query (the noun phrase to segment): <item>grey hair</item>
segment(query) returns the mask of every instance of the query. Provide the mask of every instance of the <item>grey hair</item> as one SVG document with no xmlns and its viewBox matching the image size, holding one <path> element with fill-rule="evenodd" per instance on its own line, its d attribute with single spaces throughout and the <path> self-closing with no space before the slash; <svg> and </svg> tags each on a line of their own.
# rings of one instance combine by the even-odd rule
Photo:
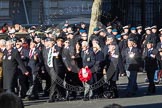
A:
<svg viewBox="0 0 162 108">
<path fill-rule="evenodd" d="M 87 41 L 83 41 L 82 44 L 82 46 L 87 46 L 88 47 L 89 46 Z"/>
<path fill-rule="evenodd" d="M 1 46 L 5 46 L 6 44 L 6 40 L 2 39 L 0 39 L 0 44 Z"/>
<path fill-rule="evenodd" d="M 9 44 L 14 45 L 14 42 L 12 40 L 8 40 L 8 41 L 5 42 L 7 43 L 11 43 Z"/>
</svg>

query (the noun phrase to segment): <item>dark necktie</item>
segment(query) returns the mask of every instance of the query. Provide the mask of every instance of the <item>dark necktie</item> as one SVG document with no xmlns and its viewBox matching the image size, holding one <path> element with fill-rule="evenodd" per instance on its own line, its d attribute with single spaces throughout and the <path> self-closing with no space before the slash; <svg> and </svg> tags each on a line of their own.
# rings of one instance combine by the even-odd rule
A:
<svg viewBox="0 0 162 108">
<path fill-rule="evenodd" d="M 86 51 L 83 52 L 84 56 L 83 54 L 83 60 L 85 60 L 86 56 Z"/>
<path fill-rule="evenodd" d="M 150 57 L 152 50 L 148 50 L 148 57 Z"/>
</svg>

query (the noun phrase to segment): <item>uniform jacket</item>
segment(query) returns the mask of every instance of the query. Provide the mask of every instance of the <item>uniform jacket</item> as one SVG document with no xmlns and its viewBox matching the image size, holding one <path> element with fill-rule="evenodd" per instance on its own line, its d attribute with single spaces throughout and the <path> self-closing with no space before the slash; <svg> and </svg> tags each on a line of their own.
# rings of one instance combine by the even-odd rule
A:
<svg viewBox="0 0 162 108">
<path fill-rule="evenodd" d="M 109 52 L 107 53 L 105 61 L 105 67 L 104 68 L 106 69 L 107 73 L 107 79 L 110 80 L 111 79 L 115 81 L 118 79 L 118 72 L 119 60 L 120 54 L 119 56 L 119 51 L 115 50 L 116 51 L 112 54 Z"/>
<path fill-rule="evenodd" d="M 126 70 L 133 71 L 138 71 L 139 70 L 140 58 L 140 52 L 138 48 L 137 47 L 133 47 L 131 51 L 130 50 L 130 48 L 126 48 L 124 52 L 122 53 L 125 53 L 121 55 L 123 55 L 123 59 L 126 67 Z M 130 52 L 136 54 L 133 56 L 135 57 L 130 57 Z"/>
<path fill-rule="evenodd" d="M 157 63 L 157 59 L 152 57 L 151 56 L 152 53 L 153 55 L 157 56 L 158 52 L 157 50 L 153 48 L 150 53 L 147 48 L 146 48 L 143 53 L 143 58 L 145 61 L 145 67 L 146 71 L 149 70 L 156 70 L 158 67 Z"/>
<path fill-rule="evenodd" d="M 28 56 L 29 60 L 28 65 L 29 72 L 31 72 L 33 74 L 37 74 L 37 73 L 39 70 L 41 66 L 42 61 L 41 60 L 40 51 L 36 49 L 33 51 L 33 53 L 31 57 L 30 57 L 28 53 Z M 30 54 L 30 51 L 29 52 Z"/>
<path fill-rule="evenodd" d="M 66 48 L 64 47 L 62 52 L 62 56 L 64 64 L 65 64 L 66 68 L 68 68 L 68 67 L 72 69 L 72 72 L 78 72 L 79 70 L 76 64 L 74 59 L 70 57 L 74 56 L 74 48 L 72 47 Z"/>
<path fill-rule="evenodd" d="M 95 63 L 95 56 L 93 51 L 88 49 L 86 52 L 84 51 L 83 50 L 81 54 L 83 66 L 84 67 L 88 66 L 91 70 L 92 71 L 94 70 L 92 69 Z"/>
</svg>

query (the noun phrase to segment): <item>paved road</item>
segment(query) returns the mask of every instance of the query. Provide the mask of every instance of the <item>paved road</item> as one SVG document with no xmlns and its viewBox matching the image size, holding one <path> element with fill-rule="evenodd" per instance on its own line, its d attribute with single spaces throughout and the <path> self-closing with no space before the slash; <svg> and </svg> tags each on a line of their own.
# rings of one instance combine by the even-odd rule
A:
<svg viewBox="0 0 162 108">
<path fill-rule="evenodd" d="M 127 78 L 125 77 L 120 77 L 119 81 L 117 82 L 119 90 L 120 90 L 120 98 L 116 99 L 95 99 L 88 101 L 77 100 L 73 101 L 60 102 L 50 103 L 46 103 L 46 99 L 42 100 L 32 101 L 24 101 L 25 107 L 26 108 L 103 108 L 108 105 L 115 103 L 119 104 L 123 106 L 125 107 L 123 108 L 162 108 L 162 84 L 157 85 L 157 93 L 154 95 L 146 96 L 144 93 L 146 92 L 148 83 L 145 83 L 145 79 L 146 75 L 144 74 L 138 74 L 138 84 L 139 88 L 138 93 L 135 97 L 130 97 L 132 98 L 125 97 L 125 91 L 127 82 Z"/>
</svg>

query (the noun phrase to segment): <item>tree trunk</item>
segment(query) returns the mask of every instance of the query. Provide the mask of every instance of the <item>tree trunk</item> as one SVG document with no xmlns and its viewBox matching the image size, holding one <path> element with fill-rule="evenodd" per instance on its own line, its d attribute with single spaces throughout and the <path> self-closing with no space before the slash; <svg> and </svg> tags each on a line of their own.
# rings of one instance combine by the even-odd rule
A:
<svg viewBox="0 0 162 108">
<path fill-rule="evenodd" d="M 93 30 L 96 26 L 97 28 L 97 24 L 100 20 L 102 11 L 102 1 L 104 0 L 94 0 L 93 2 L 91 16 L 90 24 L 89 29 L 88 37 L 89 37 L 93 34 Z"/>
</svg>

